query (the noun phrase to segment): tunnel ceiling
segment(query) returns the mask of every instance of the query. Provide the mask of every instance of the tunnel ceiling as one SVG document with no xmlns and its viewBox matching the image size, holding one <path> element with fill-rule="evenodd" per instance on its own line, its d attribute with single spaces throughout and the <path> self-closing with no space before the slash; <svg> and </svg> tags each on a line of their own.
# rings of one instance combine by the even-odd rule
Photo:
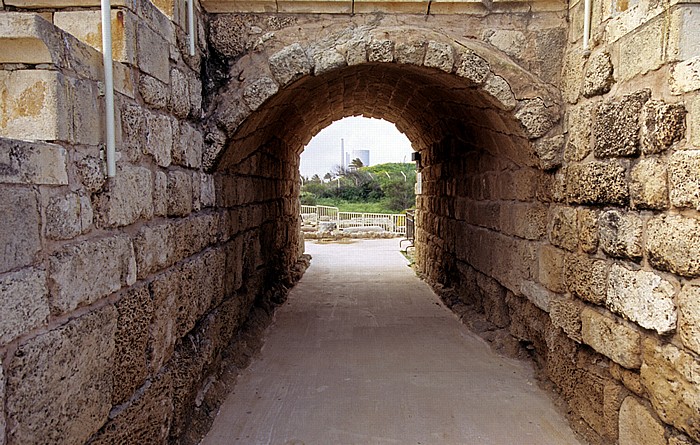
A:
<svg viewBox="0 0 700 445">
<path fill-rule="evenodd" d="M 415 149 L 421 151 L 445 140 L 460 141 L 460 146 L 483 149 L 523 165 L 539 165 L 538 155 L 529 141 L 543 136 L 555 126 L 560 109 L 544 84 L 538 88 L 538 81 L 501 55 L 487 48 L 478 54 L 471 49 L 431 41 L 397 42 L 389 40 L 395 53 L 383 62 L 371 61 L 371 54 L 362 63 L 350 64 L 338 48 L 324 49 L 337 57 L 332 68 L 322 66 L 322 59 L 307 56 L 312 51 L 297 44 L 283 49 L 269 58 L 269 67 L 260 63 L 260 56 L 243 60 L 231 70 L 239 74 L 213 102 L 209 125 L 220 135 L 209 139 L 220 142 L 211 158 L 218 169 L 224 169 L 240 161 L 260 147 L 276 139 L 299 154 L 312 137 L 334 121 L 353 115 L 381 118 L 391 122 L 410 139 Z M 395 52 L 408 45 L 425 53 L 419 63 L 396 63 L 402 57 Z M 503 78 L 494 67 L 505 68 Z M 372 42 L 366 45 L 371 52 Z"/>
</svg>

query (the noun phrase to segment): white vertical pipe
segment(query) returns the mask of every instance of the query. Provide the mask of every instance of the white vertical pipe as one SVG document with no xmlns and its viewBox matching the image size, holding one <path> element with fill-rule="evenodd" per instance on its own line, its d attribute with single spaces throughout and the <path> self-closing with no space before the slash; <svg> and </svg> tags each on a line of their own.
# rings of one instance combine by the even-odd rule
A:
<svg viewBox="0 0 700 445">
<path fill-rule="evenodd" d="M 588 52 L 590 51 L 589 47 L 589 43 L 591 31 L 591 6 L 592 0 L 584 0 L 584 19 L 583 42 L 583 51 Z"/>
<path fill-rule="evenodd" d="M 112 49 L 111 16 L 111 7 L 110 0 L 101 0 L 102 26 L 102 41 L 104 72 L 106 119 L 106 148 L 107 176 L 111 178 L 116 175 L 115 147 L 115 132 L 114 99 L 113 64 Z"/>
<path fill-rule="evenodd" d="M 194 14 L 194 0 L 187 0 L 188 14 L 188 28 L 189 48 L 189 52 L 191 56 L 195 56 L 195 37 Z"/>
</svg>

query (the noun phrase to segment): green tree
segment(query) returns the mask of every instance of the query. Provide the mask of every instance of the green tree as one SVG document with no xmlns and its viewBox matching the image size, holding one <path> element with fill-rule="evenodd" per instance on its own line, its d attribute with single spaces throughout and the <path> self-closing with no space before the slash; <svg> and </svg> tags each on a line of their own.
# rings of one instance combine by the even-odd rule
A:
<svg viewBox="0 0 700 445">
<path fill-rule="evenodd" d="M 353 167 L 355 167 L 357 169 L 364 167 L 364 165 L 361 159 L 360 158 L 356 158 L 352 160 L 350 165 Z"/>
</svg>

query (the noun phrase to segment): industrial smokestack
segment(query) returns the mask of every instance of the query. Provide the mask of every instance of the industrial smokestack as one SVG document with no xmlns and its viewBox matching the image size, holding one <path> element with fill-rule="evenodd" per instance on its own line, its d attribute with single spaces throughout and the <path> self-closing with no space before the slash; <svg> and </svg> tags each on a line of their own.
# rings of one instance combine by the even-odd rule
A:
<svg viewBox="0 0 700 445">
<path fill-rule="evenodd" d="M 345 157 L 344 144 L 344 140 L 345 139 L 341 138 L 341 160 L 340 167 L 341 165 L 341 170 L 344 170 L 346 166 L 345 163 Z"/>
</svg>

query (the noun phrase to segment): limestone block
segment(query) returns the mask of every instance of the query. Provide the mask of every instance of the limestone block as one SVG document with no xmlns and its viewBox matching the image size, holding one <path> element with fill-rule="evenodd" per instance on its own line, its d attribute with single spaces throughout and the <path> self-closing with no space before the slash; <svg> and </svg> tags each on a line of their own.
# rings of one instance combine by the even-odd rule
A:
<svg viewBox="0 0 700 445">
<path fill-rule="evenodd" d="M 525 280 L 521 280 L 520 292 L 531 302 L 536 306 L 546 312 L 549 312 L 553 301 L 563 298 L 561 296 L 548 290 L 537 283 Z"/>
<path fill-rule="evenodd" d="M 149 328 L 153 315 L 153 304 L 147 286 L 133 287 L 114 304 L 117 311 L 117 323 L 115 335 L 115 348 L 114 357 L 116 365 L 113 370 L 114 384 L 112 396 L 112 404 L 118 405 L 128 400 L 137 389 L 142 386 L 148 374 L 147 367 L 147 349 L 149 338 Z"/>
<path fill-rule="evenodd" d="M 111 305 L 88 313 L 48 332 L 28 340 L 19 346 L 7 363 L 6 400 L 7 422 L 15 427 L 8 430 L 8 443 L 35 444 L 66 444 L 85 443 L 107 420 L 111 405 L 114 335 L 116 324 L 116 312 Z"/>
<path fill-rule="evenodd" d="M 268 77 L 261 77 L 245 85 L 243 92 L 243 99 L 247 106 L 253 111 L 257 110 L 264 102 L 278 92 L 279 87 L 275 81 Z"/>
<path fill-rule="evenodd" d="M 104 171 L 104 166 L 102 160 L 93 156 L 86 156 L 77 163 L 80 180 L 85 187 L 90 192 L 96 192 L 102 189 L 106 179 L 106 175 Z"/>
<path fill-rule="evenodd" d="M 153 273 L 163 269 L 169 266 L 175 261 L 174 256 L 174 244 L 171 240 L 173 229 L 171 223 L 168 222 L 156 225 L 143 226 L 133 240 L 134 245 L 135 257 L 139 279 L 142 279 Z"/>
<path fill-rule="evenodd" d="M 461 77 L 467 79 L 472 83 L 476 85 L 480 85 L 483 84 L 490 72 L 489 64 L 482 58 L 472 51 L 461 49 L 459 53 L 459 59 L 456 64 L 456 74 Z"/>
<path fill-rule="evenodd" d="M 55 185 L 68 185 L 68 180 L 66 158 L 66 150 L 60 145 L 0 138 L 0 183 Z"/>
<path fill-rule="evenodd" d="M 539 166 L 544 170 L 550 170 L 561 166 L 565 143 L 564 135 L 560 135 L 549 138 L 542 138 L 535 141 L 534 144 L 535 152 L 539 161 Z"/>
<path fill-rule="evenodd" d="M 395 48 L 395 59 L 397 63 L 402 64 L 418 65 L 419 66 L 423 64 L 426 52 L 426 42 L 397 42 Z"/>
<path fill-rule="evenodd" d="M 589 162 L 571 165 L 566 168 L 565 193 L 568 202 L 582 204 L 610 204 L 625 205 L 629 199 L 629 194 L 626 179 L 626 169 L 620 162 L 612 160 L 600 162 Z"/>
<path fill-rule="evenodd" d="M 650 445 L 666 445 L 665 432 L 665 427 L 657 418 L 651 410 L 641 403 L 633 396 L 629 396 L 624 400 L 620 409 L 619 420 L 619 445 L 637 445 L 641 444 Z"/>
<path fill-rule="evenodd" d="M 564 152 L 564 159 L 570 162 L 572 161 L 577 162 L 586 158 L 591 151 L 591 130 L 593 123 L 594 114 L 599 102 L 591 101 L 586 101 L 582 103 L 572 106 L 567 114 L 567 126 L 568 140 Z"/>
<path fill-rule="evenodd" d="M 0 36 L 2 36 L 2 43 L 0 47 L 0 63 L 15 63 L 30 64 L 57 63 L 64 58 L 64 47 L 57 42 L 57 34 L 52 31 L 53 26 L 42 17 L 36 14 L 14 12 L 10 14 L 1 14 L 0 19 Z"/>
<path fill-rule="evenodd" d="M 154 179 L 153 199 L 154 211 L 154 215 L 159 216 L 167 216 L 168 198 L 167 188 L 168 182 L 167 174 L 163 171 L 159 170 L 155 172 Z"/>
<path fill-rule="evenodd" d="M 526 135 L 531 139 L 542 137 L 553 127 L 556 120 L 542 99 L 537 98 L 529 100 L 522 101 L 521 105 L 515 113 L 515 117 L 521 124 L 525 130 Z"/>
<path fill-rule="evenodd" d="M 72 118 L 73 124 L 71 141 L 75 143 L 89 145 L 98 145 L 104 141 L 103 135 L 105 134 L 104 125 L 104 114 L 101 100 L 96 100 L 100 95 L 98 87 L 96 83 L 90 81 L 70 79 L 70 87 L 69 91 L 72 104 Z"/>
<path fill-rule="evenodd" d="M 53 15 L 53 23 L 57 26 L 98 51 L 102 52 L 102 36 L 101 13 L 98 9 L 90 11 L 56 11 Z M 112 48 L 112 54 L 114 60 L 132 65 L 136 63 L 136 16 L 128 10 L 112 9 L 111 14 Z"/>
<path fill-rule="evenodd" d="M 168 216 L 186 216 L 192 212 L 192 199 L 193 195 L 192 190 L 192 176 L 189 172 L 181 171 L 168 171 L 168 183 L 167 187 L 168 199 Z"/>
<path fill-rule="evenodd" d="M 700 354 L 700 285 L 689 283 L 684 285 L 677 298 L 679 319 L 678 320 L 680 337 L 684 345 L 696 353 Z"/>
<path fill-rule="evenodd" d="M 0 360 L 0 406 L 5 406 L 5 379 L 3 369 L 2 360 Z M 0 414 L 0 445 L 6 445 L 6 437 L 5 433 L 6 429 L 5 414 L 4 409 Z"/>
<path fill-rule="evenodd" d="M 575 296 L 591 303 L 598 304 L 602 304 L 606 298 L 608 275 L 610 270 L 610 266 L 606 261 L 593 259 L 583 255 L 570 255 L 565 264 L 565 277 L 568 290 Z"/>
<path fill-rule="evenodd" d="M 671 272 L 688 277 L 695 277 L 700 276 L 700 223 L 697 219 L 675 215 L 653 217 L 647 224 L 647 238 L 646 253 L 649 263 L 657 269 Z"/>
<path fill-rule="evenodd" d="M 363 36 L 359 37 L 354 37 L 349 40 L 346 46 L 346 52 L 345 56 L 347 61 L 348 66 L 352 66 L 365 63 L 367 62 L 367 52 L 368 40 Z"/>
<path fill-rule="evenodd" d="M 425 53 L 424 66 L 436 68 L 451 74 L 453 68 L 455 59 L 453 45 L 433 41 L 429 41 Z"/>
<path fill-rule="evenodd" d="M 679 95 L 700 89 L 700 56 L 696 56 L 675 65 L 672 69 L 669 78 L 669 84 L 671 93 L 675 95 Z"/>
<path fill-rule="evenodd" d="M 668 445 L 693 445 L 692 441 L 686 436 L 682 434 L 678 434 L 672 433 L 673 435 L 668 438 Z"/>
<path fill-rule="evenodd" d="M 599 211 L 588 208 L 582 207 L 577 209 L 578 235 L 579 246 L 581 250 L 587 253 L 595 253 L 597 250 L 599 242 L 599 232 L 598 227 Z"/>
<path fill-rule="evenodd" d="M 46 324 L 49 315 L 48 290 L 45 271 L 33 268 L 26 268 L 10 274 L 0 279 L 0 311 L 3 315 L 3 321 L 0 325 L 0 345 L 4 345 L 24 333 Z"/>
<path fill-rule="evenodd" d="M 641 136 L 642 152 L 646 154 L 659 153 L 663 152 L 675 143 L 682 139 L 685 133 L 685 121 L 686 111 L 683 105 L 671 104 L 667 104 L 661 101 L 651 100 L 646 103 L 642 109 L 642 113 L 640 117 L 641 125 Z"/>
<path fill-rule="evenodd" d="M 121 131 L 117 133 L 117 141 L 121 141 L 122 148 L 127 154 L 130 161 L 135 162 L 139 161 L 145 142 L 146 124 L 145 126 L 144 108 L 134 103 L 127 102 L 120 106 L 118 110 L 121 124 Z"/>
<path fill-rule="evenodd" d="M 202 82 L 200 78 L 195 75 L 190 75 L 188 83 L 190 95 L 189 97 L 190 101 L 190 112 L 193 117 L 197 118 L 201 116 L 202 106 Z"/>
<path fill-rule="evenodd" d="M 141 74 L 139 77 L 138 90 L 145 103 L 150 105 L 154 108 L 164 110 L 168 109 L 167 108 L 170 96 L 170 89 L 167 84 L 147 74 Z"/>
<path fill-rule="evenodd" d="M 667 37 L 664 22 L 660 17 L 655 20 L 651 21 L 620 39 L 619 62 L 617 64 L 618 81 L 623 82 L 641 74 L 658 69 L 664 62 L 664 48 Z"/>
<path fill-rule="evenodd" d="M 91 445 L 107 445 L 133 443 L 144 444 L 158 444 L 167 443 L 169 429 L 172 419 L 173 407 L 172 380 L 169 373 L 163 373 L 154 378 L 154 380 L 146 384 L 142 393 L 124 409 L 118 412 L 94 437 L 90 442 Z"/>
<path fill-rule="evenodd" d="M 527 46 L 527 39 L 523 32 L 517 30 L 499 29 L 488 29 L 483 36 L 483 40 L 494 46 L 510 56 L 522 60 Z"/>
<path fill-rule="evenodd" d="M 204 143 L 202 133 L 188 122 L 183 122 L 179 128 L 180 132 L 177 140 L 174 145 L 172 155 L 173 163 L 186 167 L 195 168 L 200 168 L 202 153 Z"/>
<path fill-rule="evenodd" d="M 577 102 L 581 92 L 584 75 L 585 58 L 581 57 L 581 53 L 576 50 L 570 50 L 564 54 L 561 86 L 563 98 L 569 103 L 573 104 Z"/>
<path fill-rule="evenodd" d="M 667 168 L 666 164 L 655 158 L 646 158 L 638 161 L 632 168 L 630 174 L 630 198 L 632 207 L 638 209 L 653 209 L 660 210 L 668 208 L 669 201 L 668 197 Z"/>
<path fill-rule="evenodd" d="M 314 75 L 319 75 L 347 65 L 345 57 L 334 48 L 316 51 L 311 55 L 314 62 Z"/>
<path fill-rule="evenodd" d="M 526 239 L 535 240 L 539 239 L 545 236 L 546 232 L 547 218 L 547 210 L 545 206 L 522 203 L 500 206 L 500 224 L 501 230 L 505 233 Z"/>
<path fill-rule="evenodd" d="M 134 167 L 127 164 L 118 164 L 116 175 L 110 182 L 108 189 L 94 196 L 96 220 L 101 227 L 117 227 L 129 225 L 141 218 L 150 219 L 153 215 L 153 181 L 151 171 L 144 167 Z"/>
<path fill-rule="evenodd" d="M 214 206 L 215 202 L 215 193 L 214 176 L 207 174 L 201 174 L 200 177 L 201 184 L 200 187 L 200 200 L 202 207 L 206 208 Z"/>
<path fill-rule="evenodd" d="M 644 105 L 650 98 L 651 90 L 641 90 L 634 93 L 626 95 L 618 101 L 605 102 L 600 105 L 596 119 L 593 126 L 593 134 L 595 139 L 594 154 L 597 157 L 636 156 L 639 152 L 639 115 Z"/>
<path fill-rule="evenodd" d="M 494 103 L 497 107 L 508 111 L 512 110 L 516 107 L 517 102 L 510 86 L 503 77 L 496 75 L 489 75 L 485 81 L 482 89 L 495 101 Z"/>
<path fill-rule="evenodd" d="M 667 334 L 676 330 L 677 314 L 674 298 L 676 287 L 673 283 L 652 272 L 641 270 L 636 271 L 628 269 L 618 264 L 613 264 L 610 270 L 606 299 L 606 304 L 609 309 L 629 320 L 647 329 L 655 330 L 660 334 Z"/>
<path fill-rule="evenodd" d="M 700 441 L 700 426 L 697 421 L 700 406 L 700 363 L 694 356 L 671 344 L 662 344 L 654 339 L 648 338 L 643 341 L 643 363 L 641 369 L 641 380 L 655 410 L 663 421 L 670 424 L 689 435 L 694 441 Z"/>
<path fill-rule="evenodd" d="M 394 42 L 391 40 L 380 40 L 372 39 L 367 46 L 367 60 L 370 62 L 378 62 L 389 63 L 393 61 L 394 57 Z"/>
<path fill-rule="evenodd" d="M 284 86 L 301 77 L 310 74 L 312 66 L 303 48 L 297 42 L 286 47 L 269 57 L 270 70 L 279 85 Z"/>
<path fill-rule="evenodd" d="M 70 194 L 50 198 L 45 211 L 45 215 L 46 221 L 45 226 L 46 236 L 51 239 L 62 240 L 71 239 L 80 234 L 88 232 L 93 223 L 93 211 L 90 199 L 86 196 L 82 196 L 76 193 L 68 193 Z"/>
<path fill-rule="evenodd" d="M 628 258 L 634 260 L 640 260 L 642 256 L 642 234 L 643 224 L 641 218 L 637 215 L 633 213 L 625 213 L 618 210 L 609 210 L 601 213 L 599 221 L 600 245 L 604 252 L 610 256 L 617 258 Z"/>
<path fill-rule="evenodd" d="M 693 96 L 688 96 L 686 99 L 687 115 L 686 117 L 689 130 L 688 140 L 692 147 L 700 147 L 700 93 L 698 93 Z"/>
<path fill-rule="evenodd" d="M 146 111 L 145 119 L 146 129 L 146 144 L 144 148 L 144 153 L 152 155 L 156 163 L 162 167 L 167 167 L 171 164 L 172 158 L 173 136 L 173 127 L 174 121 L 168 116 Z"/>
<path fill-rule="evenodd" d="M 549 245 L 544 245 L 540 248 L 539 255 L 539 265 L 538 269 L 539 275 L 539 282 L 551 291 L 559 293 L 565 292 L 566 288 L 565 283 L 564 265 L 565 259 L 565 251 L 556 248 Z"/>
<path fill-rule="evenodd" d="M 582 325 L 581 332 L 583 342 L 589 345 L 602 354 L 628 369 L 638 369 L 641 365 L 641 333 L 631 325 L 613 316 L 591 308 L 585 308 L 581 314 L 581 321 Z"/>
<path fill-rule="evenodd" d="M 137 25 L 137 44 L 138 66 L 140 70 L 150 75 L 167 84 L 170 83 L 169 45 L 167 41 L 143 22 Z"/>
<path fill-rule="evenodd" d="M 577 221 L 576 219 L 577 215 L 576 209 L 572 207 L 560 206 L 554 206 L 550 208 L 549 217 L 549 221 L 547 227 L 548 236 L 550 243 L 554 245 L 570 251 L 575 251 L 578 246 Z"/>
<path fill-rule="evenodd" d="M 67 95 L 68 89 L 64 86 L 68 83 L 63 75 L 56 71 L 32 70 L 0 71 L 0 97 L 3 97 L 2 117 L 0 119 L 0 137 L 29 140 L 71 140 L 72 123 L 71 103 Z"/>
<path fill-rule="evenodd" d="M 124 285 L 132 285 L 136 279 L 136 266 L 132 244 L 129 238 L 123 235 L 109 237 L 65 246 L 49 258 L 49 281 L 52 291 L 52 309 L 60 313 L 70 312 L 80 306 L 93 303 L 99 299 L 119 290 Z"/>
<path fill-rule="evenodd" d="M 700 211 L 700 150 L 687 150 L 685 151 L 678 151 L 672 154 L 668 163 L 668 174 L 670 186 L 670 200 L 672 205 L 676 207 L 687 208 L 689 207 Z"/>
<path fill-rule="evenodd" d="M 189 89 L 189 82 L 186 76 L 180 70 L 173 68 L 171 71 L 171 87 L 172 93 L 170 96 L 170 109 L 176 117 L 183 119 L 189 116 L 191 104 L 191 97 Z"/>
<path fill-rule="evenodd" d="M 578 300 L 571 298 L 563 298 L 550 301 L 550 317 L 553 325 L 563 330 L 569 338 L 579 343 L 582 341 L 581 332 L 581 314 L 585 305 Z"/>
<path fill-rule="evenodd" d="M 600 52 L 591 56 L 587 65 L 584 80 L 582 93 L 586 97 L 590 97 L 607 93 L 615 81 L 613 75 L 613 66 L 608 53 L 604 52 Z"/>
<path fill-rule="evenodd" d="M 0 273 L 19 267 L 31 264 L 35 255 L 41 248 L 41 244 L 39 228 L 41 220 L 37 203 L 37 199 L 34 191 L 28 188 L 8 187 L 0 187 L 0 243 L 2 247 L 0 259 Z"/>
</svg>

